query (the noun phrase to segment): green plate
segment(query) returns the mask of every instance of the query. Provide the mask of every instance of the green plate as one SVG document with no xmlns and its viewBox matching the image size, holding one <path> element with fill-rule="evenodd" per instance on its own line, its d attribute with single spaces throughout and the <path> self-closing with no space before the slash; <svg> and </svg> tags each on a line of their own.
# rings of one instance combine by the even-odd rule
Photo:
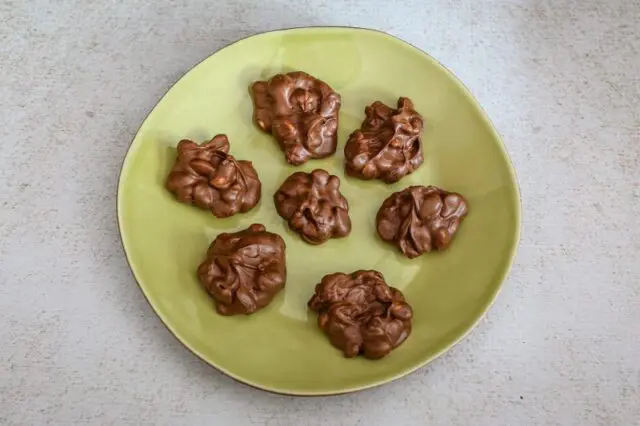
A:
<svg viewBox="0 0 640 426">
<path fill-rule="evenodd" d="M 168 91 L 141 126 L 124 161 L 118 188 L 118 218 L 125 251 L 134 274 L 144 294 L 162 321 L 187 348 L 211 365 L 239 381 L 272 392 L 300 395 L 336 394 L 364 389 L 396 379 L 428 363 L 460 340 L 474 326 L 491 305 L 512 262 L 519 237 L 520 218 L 519 197 L 514 173 L 502 142 L 482 109 L 460 82 L 433 58 L 404 42 L 381 32 L 351 28 L 299 28 L 254 35 L 224 48 L 194 67 Z M 350 272 L 359 269 L 374 269 L 383 273 L 389 284 L 402 290 L 415 312 L 412 334 L 405 343 L 382 360 L 346 359 L 316 327 L 316 315 L 305 306 L 321 276 L 337 271 Z M 247 88 L 253 81 L 291 70 L 303 70 L 325 81 L 342 95 L 337 155 L 324 160 L 312 160 L 299 168 L 287 165 L 275 141 L 252 124 L 252 102 Z M 220 233 L 242 229 L 257 222 L 286 239 L 288 276 L 285 289 L 263 310 L 251 316 L 224 317 L 217 314 L 211 300 L 199 285 L 195 272 L 211 241 Z M 233 156 L 252 161 L 263 183 L 262 202 L 250 212 L 222 220 L 205 211 L 177 202 L 163 186 L 176 154 L 175 146 L 182 137 L 203 142 L 219 132 L 229 135 Z M 343 148 L 349 133 L 360 126 L 365 106 L 378 99 L 393 106 L 399 96 L 409 96 L 427 122 L 423 134 L 425 162 L 417 171 L 393 185 L 344 177 Z M 414 184 L 431 184 L 465 195 L 471 210 L 449 250 L 408 260 L 376 236 L 374 218 L 381 203 L 390 193 Z M 348 238 L 331 240 L 320 246 L 310 246 L 289 230 L 274 208 L 272 195 L 288 175 L 297 170 L 309 171 L 321 167 L 342 178 L 342 191 L 348 200 L 354 229 Z"/>
</svg>

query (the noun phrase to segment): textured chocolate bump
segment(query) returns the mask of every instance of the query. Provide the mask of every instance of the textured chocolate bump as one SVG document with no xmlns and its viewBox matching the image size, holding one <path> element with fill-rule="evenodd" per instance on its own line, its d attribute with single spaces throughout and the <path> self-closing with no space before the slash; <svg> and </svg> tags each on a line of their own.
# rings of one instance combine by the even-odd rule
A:
<svg viewBox="0 0 640 426">
<path fill-rule="evenodd" d="M 369 359 L 380 359 L 404 342 L 411 332 L 411 324 L 413 313 L 400 291 L 387 285 L 382 274 L 376 271 L 359 270 L 350 274 L 338 273 L 326 275 L 315 289 L 315 293 L 309 301 L 308 307 L 319 314 L 318 324 L 328 337 L 333 346 L 343 351 L 346 357 L 352 357 L 362 354 Z"/>
<path fill-rule="evenodd" d="M 424 161 L 422 146 L 419 135 L 423 127 L 422 117 L 415 110 L 411 100 L 401 97 L 398 101 L 396 110 L 378 101 L 365 108 L 365 118 L 360 129 L 353 132 L 350 136 L 345 146 L 345 171 L 352 176 L 367 180 L 372 179 L 379 179 L 387 183 L 393 183 L 416 170 Z"/>
<path fill-rule="evenodd" d="M 311 244 L 320 244 L 331 238 L 345 237 L 351 232 L 351 223 L 348 213 L 348 202 L 340 192 L 340 179 L 324 170 L 317 169 L 310 173 L 297 172 L 288 177 L 274 196 L 274 202 L 279 215 L 288 222 L 291 229 L 300 234 L 305 241 Z"/>
<path fill-rule="evenodd" d="M 211 243 L 204 261 L 197 270 L 198 277 L 204 288 L 215 301 L 218 313 L 225 315 L 251 314 L 269 304 L 275 296 L 284 286 L 286 281 L 285 244 L 280 236 L 266 231 L 264 225 L 254 224 L 245 230 L 233 233 L 222 233 Z"/>
<path fill-rule="evenodd" d="M 381 206 L 376 217 L 377 232 L 382 239 L 397 246 L 404 255 L 410 258 L 414 258 L 432 250 L 443 250 L 449 247 L 461 222 L 466 216 L 468 212 L 468 204 L 462 195 L 448 192 L 433 186 L 411 186 L 388 197 Z"/>
<path fill-rule="evenodd" d="M 179 201 L 188 204 L 194 204 L 199 208 L 209 210 L 217 217 L 222 218 L 246 212 L 255 206 L 259 202 L 261 195 L 261 183 L 251 161 L 237 160 L 229 154 L 229 141 L 225 135 L 217 135 L 210 141 L 199 145 L 189 140 L 180 141 L 177 148 L 178 154 L 174 165 L 166 181 L 166 188 L 173 193 Z"/>
<path fill-rule="evenodd" d="M 337 145 L 338 114 L 341 104 L 341 97 L 324 82 L 304 72 L 298 71 L 285 74 L 277 74 L 267 81 L 257 81 L 251 87 L 251 92 L 254 103 L 254 120 L 257 126 L 264 131 L 273 135 L 284 152 L 286 161 L 293 165 L 300 165 L 311 159 L 324 158 L 335 153 Z"/>
</svg>

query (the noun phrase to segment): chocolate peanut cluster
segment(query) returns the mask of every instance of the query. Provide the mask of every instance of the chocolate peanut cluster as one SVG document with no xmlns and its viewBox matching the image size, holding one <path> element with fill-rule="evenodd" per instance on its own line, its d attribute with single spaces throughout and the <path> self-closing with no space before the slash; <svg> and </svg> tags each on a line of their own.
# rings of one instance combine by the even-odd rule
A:
<svg viewBox="0 0 640 426">
<path fill-rule="evenodd" d="M 423 128 L 423 119 L 416 111 L 411 100 L 405 97 L 400 97 L 395 109 L 377 101 L 365 108 L 365 117 L 360 129 L 353 132 L 350 136 L 345 146 L 345 169 L 348 174 L 365 180 L 374 179 L 379 179 L 387 183 L 393 183 L 417 169 L 424 161 L 421 141 L 419 135 Z"/>
<path fill-rule="evenodd" d="M 200 145 L 190 140 L 181 140 L 177 147 L 178 155 L 175 163 L 166 181 L 166 188 L 173 193 L 179 201 L 188 204 L 193 204 L 202 209 L 210 210 L 216 217 L 223 218 L 228 217 L 240 212 L 244 213 L 252 208 L 259 202 L 261 195 L 261 184 L 256 171 L 250 161 L 237 160 L 229 154 L 229 142 L 226 135 L 217 135 L 211 140 Z"/>
<path fill-rule="evenodd" d="M 350 274 L 338 273 L 326 275 L 315 288 L 315 293 L 309 301 L 308 307 L 319 314 L 318 325 L 326 334 L 333 346 L 343 351 L 346 357 L 353 357 L 361 354 L 370 359 L 378 359 L 383 357 L 406 340 L 410 333 L 413 314 L 411 307 L 407 304 L 402 293 L 398 290 L 387 285 L 382 274 L 376 271 L 359 270 Z"/>
<path fill-rule="evenodd" d="M 335 153 L 337 145 L 338 114 L 341 104 L 341 97 L 324 82 L 304 72 L 297 71 L 284 74 L 277 74 L 267 81 L 257 81 L 250 87 L 254 103 L 254 121 L 260 129 L 273 135 L 284 152 L 286 161 L 293 165 L 300 165 L 311 159 L 324 158 Z"/>
<path fill-rule="evenodd" d="M 274 196 L 275 206 L 280 216 L 287 221 L 291 229 L 300 234 L 303 240 L 311 244 L 320 244 L 331 238 L 337 238 L 347 236 L 351 230 L 351 223 L 348 213 L 349 208 L 347 201 L 340 191 L 340 179 L 324 170 L 316 169 L 310 173 L 296 172 L 286 179 Z"/>
<path fill-rule="evenodd" d="M 460 224 L 467 214 L 468 210 L 467 202 L 460 194 L 448 192 L 434 186 L 411 186 L 388 197 L 381 206 L 376 216 L 377 232 L 382 239 L 397 246 L 404 255 L 410 258 L 414 258 L 432 250 L 443 250 L 449 247 Z"/>
<path fill-rule="evenodd" d="M 370 359 L 382 359 L 405 341 L 412 331 L 413 311 L 401 291 L 387 284 L 382 273 L 374 270 L 358 270 L 351 273 L 334 273 L 323 276 L 307 306 L 318 315 L 317 324 L 332 344 L 348 357 L 363 356 Z M 326 83 L 304 72 L 298 71 L 275 75 L 266 81 L 254 81 L 250 89 L 254 104 L 253 119 L 258 127 L 276 139 L 288 163 L 296 166 L 333 155 L 337 147 L 337 135 L 341 97 Z M 215 302 L 217 312 L 223 315 L 253 314 L 268 305 L 285 286 L 287 273 L 284 239 L 259 224 L 254 224 L 243 230 L 219 234 L 209 247 L 204 260 L 197 269 L 197 276 L 202 286 Z M 165 182 L 166 188 L 173 193 L 178 201 L 209 210 L 219 219 L 248 211 L 257 205 L 261 196 L 261 183 L 251 161 L 236 160 L 231 154 L 227 135 L 220 134 L 200 145 L 186 138 L 178 143 L 176 161 Z M 351 133 L 344 148 L 346 173 L 357 178 L 394 183 L 416 170 L 424 161 L 420 135 L 425 124 L 409 98 L 399 97 L 395 109 L 377 100 L 365 108 L 365 116 L 360 128 Z M 424 253 L 448 248 L 469 208 L 463 196 L 432 186 L 411 186 L 390 195 L 382 204 L 375 218 L 379 237 L 397 247 L 406 257 L 415 258 Z M 286 179 L 273 196 L 277 212 L 305 242 L 316 245 L 349 235 L 352 227 L 347 200 L 340 191 L 340 178 L 322 169 L 316 169 L 311 172 L 295 172 Z"/>
<path fill-rule="evenodd" d="M 207 292 L 215 300 L 217 312 L 224 315 L 251 314 L 268 305 L 279 291 L 284 287 L 286 280 L 285 243 L 279 235 L 267 232 L 263 225 L 253 224 L 247 229 L 233 233 L 223 233 L 217 236 L 208 249 L 206 258 L 197 271 L 198 278 Z"/>
</svg>

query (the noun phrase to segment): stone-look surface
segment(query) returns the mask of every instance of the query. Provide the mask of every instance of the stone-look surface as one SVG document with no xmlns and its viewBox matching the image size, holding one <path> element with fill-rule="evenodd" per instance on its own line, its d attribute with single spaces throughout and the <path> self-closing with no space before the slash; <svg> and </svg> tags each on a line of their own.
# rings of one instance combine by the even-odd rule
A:
<svg viewBox="0 0 640 426">
<path fill-rule="evenodd" d="M 0 424 L 197 425 L 355 425 L 510 426 L 515 425 L 630 426 L 640 418 L 639 313 L 640 253 L 640 100 L 638 74 L 640 3 L 631 0 L 393 1 L 352 0 L 337 8 L 333 2 L 300 1 L 219 1 L 107 2 L 0 1 L 1 79 L 0 227 Z M 133 136 L 154 104 L 185 71 L 225 44 L 261 30 L 307 25 L 351 25 L 383 29 L 425 50 L 451 69 L 476 95 L 504 139 L 516 169 L 523 198 L 522 240 L 513 269 L 489 314 L 465 340 L 429 366 L 382 388 L 331 398 L 296 398 L 271 395 L 234 382 L 193 357 L 161 324 L 133 280 L 121 248 L 115 214 L 115 187 L 122 160 Z"/>
</svg>

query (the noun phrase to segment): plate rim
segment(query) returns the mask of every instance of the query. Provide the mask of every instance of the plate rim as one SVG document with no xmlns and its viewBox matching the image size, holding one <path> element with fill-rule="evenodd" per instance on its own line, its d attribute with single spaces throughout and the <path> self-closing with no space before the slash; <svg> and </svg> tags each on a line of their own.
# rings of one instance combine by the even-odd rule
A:
<svg viewBox="0 0 640 426">
<path fill-rule="evenodd" d="M 381 30 L 355 26 L 341 26 L 320 25 L 316 26 L 289 27 L 253 33 L 224 45 L 193 65 L 174 82 L 170 86 L 148 111 L 134 135 L 124 155 L 117 178 L 116 199 L 116 213 L 120 243 L 128 266 L 137 285 L 151 309 L 174 338 L 190 352 L 210 367 L 241 384 L 263 391 L 279 395 L 305 397 L 337 396 L 374 388 L 400 379 L 430 364 L 467 338 L 484 318 L 493 305 L 504 286 L 513 266 L 519 248 L 522 226 L 522 203 L 521 192 L 516 172 L 502 137 L 486 112 L 478 100 L 467 87 L 452 71 L 431 55 L 407 41 Z M 225 369 L 194 348 L 176 332 L 150 300 L 148 295 L 138 277 L 126 247 L 120 206 L 124 172 L 139 135 L 150 115 L 176 85 L 201 64 L 213 56 L 230 47 L 246 40 L 263 36 L 268 34 L 302 32 L 310 30 L 338 30 L 374 33 L 410 48 L 442 69 L 461 90 L 477 109 L 482 119 L 490 130 L 507 165 L 514 183 L 515 199 L 515 231 L 512 237 L 507 265 L 499 276 L 499 282 L 488 301 L 474 321 L 450 343 L 443 346 L 439 351 L 419 362 L 398 372 L 379 379 L 372 380 L 366 384 L 346 387 L 332 391 L 303 391 L 259 384 Z"/>
</svg>

